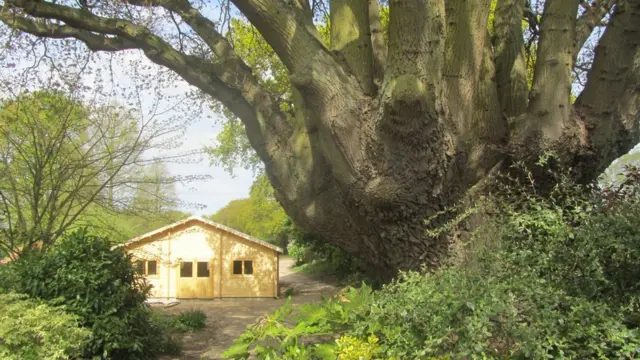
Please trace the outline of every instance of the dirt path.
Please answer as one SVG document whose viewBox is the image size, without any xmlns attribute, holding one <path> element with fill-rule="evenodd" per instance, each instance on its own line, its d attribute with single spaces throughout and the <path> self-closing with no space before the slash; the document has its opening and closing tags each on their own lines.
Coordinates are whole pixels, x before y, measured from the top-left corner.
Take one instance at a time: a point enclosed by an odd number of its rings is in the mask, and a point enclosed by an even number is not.
<svg viewBox="0 0 640 360">
<path fill-rule="evenodd" d="M 233 340 L 243 332 L 247 325 L 252 324 L 259 317 L 267 313 L 272 313 L 284 303 L 285 299 L 242 299 L 205 301 L 195 300 L 182 302 L 178 305 L 167 309 L 162 308 L 156 310 L 174 313 L 189 309 L 198 309 L 204 311 L 208 317 L 207 326 L 203 331 L 185 335 L 183 342 L 184 351 L 180 357 L 165 357 L 161 360 L 176 359 L 220 359 L 220 355 L 233 344 Z M 282 256 L 280 260 L 280 282 L 281 288 L 294 287 L 295 294 L 292 298 L 294 304 L 301 304 L 319 300 L 322 296 L 326 297 L 334 294 L 339 290 L 334 285 L 311 279 L 303 274 L 291 271 L 294 263 L 290 257 Z"/>
</svg>

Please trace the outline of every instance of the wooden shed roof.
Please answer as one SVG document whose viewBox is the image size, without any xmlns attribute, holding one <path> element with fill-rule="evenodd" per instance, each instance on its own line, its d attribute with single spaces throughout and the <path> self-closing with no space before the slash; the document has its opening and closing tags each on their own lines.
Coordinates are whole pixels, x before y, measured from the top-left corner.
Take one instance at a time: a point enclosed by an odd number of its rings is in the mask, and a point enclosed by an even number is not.
<svg viewBox="0 0 640 360">
<path fill-rule="evenodd" d="M 283 253 L 283 249 L 279 247 L 246 234 L 216 222 L 197 216 L 192 216 L 152 231 L 129 240 L 122 245 L 126 247 L 127 246 L 141 241 L 170 230 L 172 229 L 192 222 L 211 227 L 233 234 L 248 241 L 275 251 L 279 253 Z"/>
</svg>

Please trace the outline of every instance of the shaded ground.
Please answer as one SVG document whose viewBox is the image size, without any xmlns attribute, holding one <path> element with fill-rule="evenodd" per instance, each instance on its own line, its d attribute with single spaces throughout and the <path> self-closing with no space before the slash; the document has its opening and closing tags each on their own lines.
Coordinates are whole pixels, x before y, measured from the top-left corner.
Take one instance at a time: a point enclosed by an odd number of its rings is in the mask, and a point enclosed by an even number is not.
<svg viewBox="0 0 640 360">
<path fill-rule="evenodd" d="M 254 323 L 257 318 L 267 313 L 272 313 L 284 303 L 285 298 L 279 299 L 243 299 L 204 301 L 198 300 L 182 301 L 179 305 L 169 308 L 160 308 L 156 310 L 171 313 L 177 313 L 184 310 L 195 309 L 204 311 L 207 315 L 207 327 L 199 332 L 185 335 L 183 339 L 183 354 L 178 357 L 164 357 L 163 360 L 174 359 L 219 359 L 221 355 L 245 329 L 247 325 Z M 339 289 L 331 284 L 318 280 L 310 278 L 304 274 L 291 271 L 294 263 L 290 257 L 280 256 L 280 285 L 283 293 L 285 288 L 294 287 L 295 293 L 292 299 L 294 304 L 301 304 L 319 300 L 321 296 L 327 297 L 336 293 Z"/>
</svg>

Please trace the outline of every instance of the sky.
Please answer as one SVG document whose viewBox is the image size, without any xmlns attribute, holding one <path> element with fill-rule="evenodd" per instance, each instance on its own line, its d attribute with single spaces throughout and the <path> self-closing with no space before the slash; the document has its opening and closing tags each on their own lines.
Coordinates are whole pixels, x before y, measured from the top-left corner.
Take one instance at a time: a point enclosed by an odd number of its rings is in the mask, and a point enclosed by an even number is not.
<svg viewBox="0 0 640 360">
<path fill-rule="evenodd" d="M 186 203 L 197 203 L 207 206 L 203 209 L 185 208 L 181 209 L 187 212 L 191 212 L 195 215 L 206 215 L 213 214 L 232 200 L 249 196 L 249 189 L 253 181 L 253 173 L 242 169 L 235 169 L 233 177 L 222 168 L 214 166 L 209 163 L 208 157 L 204 156 L 198 163 L 180 164 L 170 163 L 168 167 L 172 175 L 199 174 L 211 175 L 211 178 L 203 181 L 195 181 L 184 184 L 176 183 L 176 189 L 179 199 Z M 216 134 L 220 129 L 220 125 L 216 125 L 211 119 L 200 118 L 189 125 L 184 137 L 184 144 L 177 150 L 186 151 L 213 145 Z"/>
<path fill-rule="evenodd" d="M 200 150 L 208 146 L 214 146 L 217 134 L 222 130 L 223 116 L 215 113 L 206 106 L 188 108 L 182 107 L 165 113 L 162 108 L 172 108 L 179 98 L 195 89 L 169 71 L 171 79 L 168 83 L 164 83 L 156 75 L 165 70 L 150 61 L 138 50 L 125 52 L 122 61 L 123 67 L 114 73 L 114 81 L 124 88 L 128 88 L 143 81 L 148 82 L 151 88 L 143 94 L 140 106 L 144 117 L 151 117 L 153 103 L 160 98 L 160 115 L 157 120 L 171 119 L 188 124 L 178 147 L 169 151 L 176 154 Z M 212 165 L 208 155 L 204 154 L 200 156 L 188 157 L 188 161 L 166 162 L 170 176 L 208 175 L 207 180 L 198 180 L 175 184 L 178 198 L 183 205 L 178 209 L 196 215 L 210 215 L 223 207 L 231 200 L 248 197 L 250 188 L 254 177 L 252 172 L 242 169 L 235 169 L 232 176 L 223 167 Z M 162 98 L 151 93 L 160 88 Z M 133 76 L 132 66 L 140 71 Z M 148 154 L 153 157 L 158 155 L 153 151 Z M 135 79 L 136 75 L 143 77 Z"/>
<path fill-rule="evenodd" d="M 209 215 L 224 207 L 229 201 L 249 196 L 249 190 L 254 178 L 253 172 L 242 169 L 234 169 L 233 177 L 221 167 L 213 166 L 206 154 L 187 162 L 168 162 L 167 167 L 172 176 L 207 175 L 207 180 L 192 181 L 185 183 L 176 183 L 176 192 L 182 206 L 179 210 L 198 215 Z M 151 85 L 142 92 L 141 103 L 132 107 L 148 108 L 159 98 L 151 89 L 163 89 L 163 95 L 174 96 L 173 100 L 194 89 L 180 78 L 163 83 L 156 79 L 157 74 L 167 70 L 152 63 L 139 50 L 118 52 L 120 69 L 102 55 L 93 55 L 102 58 L 95 61 L 84 71 L 81 82 L 95 89 L 102 85 L 119 87 L 122 94 L 134 84 L 148 81 Z M 200 150 L 204 147 L 214 145 L 216 136 L 221 129 L 222 118 L 204 106 L 202 109 L 187 109 L 187 111 L 171 111 L 162 115 L 163 119 L 172 117 L 180 121 L 185 120 L 188 124 L 181 145 L 170 151 L 178 153 Z M 2 51 L 0 55 L 0 83 L 5 90 L 8 83 L 1 83 L 8 78 L 28 68 L 33 74 L 35 62 L 41 63 L 36 69 L 43 78 L 49 78 L 46 65 L 37 61 L 42 53 L 18 52 L 13 55 Z M 65 63 L 65 55 L 74 54 L 52 48 L 48 48 L 48 54 L 55 54 L 59 52 L 60 56 L 54 55 L 55 62 Z M 216 20 L 219 16 L 219 10 L 214 6 L 203 9 L 204 13 Z M 24 82 L 27 88 L 37 88 L 35 78 Z M 126 104 L 127 94 L 109 98 Z M 171 107 L 171 99 L 161 101 L 168 107 Z M 7 96 L 0 88 L 0 97 Z M 136 71 L 132 71 L 131 64 L 135 64 Z M 5 26 L 0 26 L 0 31 L 6 30 Z M 202 206 L 188 206 L 196 203 Z M 112 71 L 99 71 L 108 68 Z M 56 65 L 63 70 L 65 66 Z M 13 86 L 11 92 L 17 89 Z"/>
<path fill-rule="evenodd" d="M 130 106 L 139 111 L 143 119 L 156 118 L 158 122 L 171 121 L 188 124 L 177 147 L 169 150 L 152 150 L 146 154 L 150 157 L 163 157 L 168 154 L 185 153 L 214 145 L 216 136 L 221 129 L 222 120 L 221 115 L 214 113 L 207 106 L 185 107 L 164 111 L 172 108 L 175 103 L 193 88 L 174 74 L 150 62 L 139 50 L 121 52 L 115 63 L 99 54 L 83 72 L 81 83 L 90 87 L 87 93 L 90 98 L 93 94 L 113 91 L 113 95 L 100 95 L 107 97 L 102 101 L 116 101 L 120 103 L 128 103 L 135 84 L 148 83 L 148 87 L 138 91 L 140 103 L 134 103 Z M 205 175 L 207 180 L 197 180 L 175 184 L 177 196 L 181 205 L 179 210 L 198 215 L 210 215 L 223 207 L 231 200 L 248 197 L 250 187 L 254 179 L 253 172 L 242 169 L 234 169 L 233 177 L 221 167 L 212 165 L 208 155 L 204 154 L 195 157 L 189 157 L 189 161 L 165 162 L 171 176 Z M 21 74 L 24 70 L 32 67 L 34 63 L 33 59 L 20 58 L 20 59 L 0 61 L 0 82 L 10 79 L 17 81 L 11 74 Z M 36 76 L 13 84 L 27 84 L 16 86 L 22 89 L 34 90 L 41 86 Z M 0 90 L 0 97 L 4 98 L 19 89 L 9 83 L 2 83 Z M 44 79 L 51 78 L 46 65 L 42 64 L 36 72 Z M 160 103 L 158 112 L 162 115 L 152 115 L 155 102 Z M 167 77 L 158 76 L 164 71 L 174 77 L 167 82 Z M 109 66 L 113 67 L 114 71 L 98 71 Z M 97 90 L 101 86 L 105 87 Z"/>
</svg>

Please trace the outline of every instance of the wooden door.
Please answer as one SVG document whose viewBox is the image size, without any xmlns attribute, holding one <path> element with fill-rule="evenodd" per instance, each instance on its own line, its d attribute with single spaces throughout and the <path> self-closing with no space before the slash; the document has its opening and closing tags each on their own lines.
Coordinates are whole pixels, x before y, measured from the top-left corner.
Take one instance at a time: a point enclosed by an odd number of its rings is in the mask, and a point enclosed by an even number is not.
<svg viewBox="0 0 640 360">
<path fill-rule="evenodd" d="M 193 259 L 195 260 L 185 260 L 181 261 L 178 269 L 177 294 L 177 298 L 189 299 L 210 298 L 214 298 L 213 271 L 213 261 L 211 260 Z"/>
</svg>

